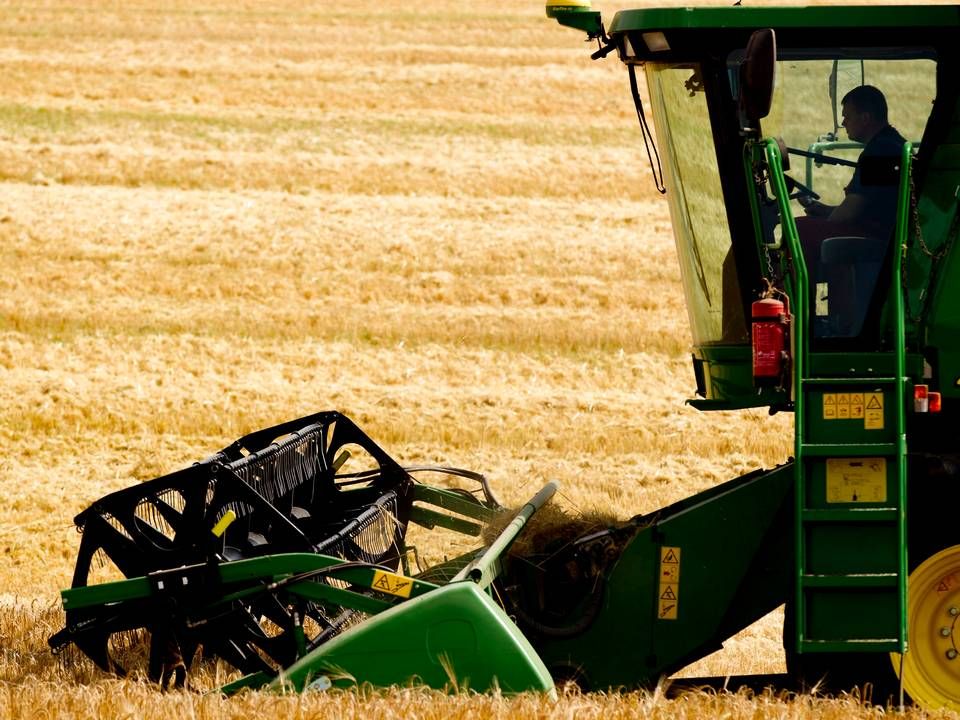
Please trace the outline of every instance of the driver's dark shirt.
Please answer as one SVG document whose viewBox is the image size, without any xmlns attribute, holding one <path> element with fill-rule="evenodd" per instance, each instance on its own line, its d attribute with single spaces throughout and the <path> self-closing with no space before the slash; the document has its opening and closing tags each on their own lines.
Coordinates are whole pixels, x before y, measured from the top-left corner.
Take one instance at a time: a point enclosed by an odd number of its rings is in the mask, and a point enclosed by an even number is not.
<svg viewBox="0 0 960 720">
<path fill-rule="evenodd" d="M 855 222 L 866 230 L 870 234 L 885 238 L 892 232 L 896 218 L 898 179 L 894 168 L 901 156 L 904 139 L 896 129 L 888 124 L 868 142 L 857 161 L 857 166 L 849 184 L 845 189 L 845 193 L 861 195 L 865 200 L 864 212 Z"/>
</svg>

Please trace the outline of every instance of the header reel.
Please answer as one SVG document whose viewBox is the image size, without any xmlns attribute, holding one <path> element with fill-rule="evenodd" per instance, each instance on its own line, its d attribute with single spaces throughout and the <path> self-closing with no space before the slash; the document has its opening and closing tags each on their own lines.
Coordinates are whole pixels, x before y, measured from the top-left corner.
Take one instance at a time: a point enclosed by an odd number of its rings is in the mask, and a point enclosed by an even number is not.
<svg viewBox="0 0 960 720">
<path fill-rule="evenodd" d="M 442 526 L 474 535 L 500 508 L 481 475 L 453 468 L 401 467 L 351 421 L 337 412 L 325 412 L 251 433 L 207 459 L 181 471 L 107 495 L 79 514 L 74 521 L 83 535 L 71 587 L 63 593 L 66 627 L 48 640 L 55 653 L 72 643 L 104 670 L 123 675 L 144 659 L 123 651 L 131 634 L 147 637 L 147 676 L 164 684 L 184 684 L 194 654 L 201 645 L 205 655 L 220 657 L 261 684 L 369 615 L 437 586 L 411 580 L 405 536 L 411 518 L 429 527 Z M 432 488 L 414 481 L 412 473 L 428 470 L 464 477 L 479 483 L 475 491 Z M 347 457 L 364 465 L 361 471 L 344 472 Z M 110 569 L 116 582 L 93 583 Z"/>
</svg>

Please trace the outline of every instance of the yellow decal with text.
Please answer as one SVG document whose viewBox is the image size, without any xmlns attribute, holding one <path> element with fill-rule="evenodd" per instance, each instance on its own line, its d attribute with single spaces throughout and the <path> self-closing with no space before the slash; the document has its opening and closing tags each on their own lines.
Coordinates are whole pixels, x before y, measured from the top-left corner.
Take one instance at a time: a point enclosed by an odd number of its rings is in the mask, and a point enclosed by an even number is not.
<svg viewBox="0 0 960 720">
<path fill-rule="evenodd" d="M 391 595 L 407 598 L 409 597 L 413 586 L 413 581 L 409 578 L 405 576 L 383 571 L 374 570 L 374 579 L 372 584 L 372 588 Z"/>
<path fill-rule="evenodd" d="M 883 429 L 884 425 L 884 397 L 883 393 L 865 393 L 864 397 L 865 401 L 865 429 Z"/>
<path fill-rule="evenodd" d="M 823 420 L 838 420 L 863 419 L 865 429 L 883 429 L 884 425 L 883 414 L 883 393 L 823 393 Z"/>
<path fill-rule="evenodd" d="M 681 548 L 662 546 L 660 553 L 659 581 L 658 590 L 658 607 L 657 618 L 663 620 L 677 620 L 680 573 L 680 562 Z"/>
<path fill-rule="evenodd" d="M 887 501 L 887 480 L 886 461 L 883 457 L 865 458 L 830 458 L 826 460 L 826 499 L 828 503 L 880 503 Z"/>
</svg>

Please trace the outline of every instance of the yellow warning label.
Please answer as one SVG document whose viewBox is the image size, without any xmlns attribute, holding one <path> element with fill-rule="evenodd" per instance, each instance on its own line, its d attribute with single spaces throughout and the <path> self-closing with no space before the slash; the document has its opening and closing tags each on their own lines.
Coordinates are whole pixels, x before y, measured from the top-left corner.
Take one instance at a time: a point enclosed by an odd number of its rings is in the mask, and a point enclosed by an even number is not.
<svg viewBox="0 0 960 720">
<path fill-rule="evenodd" d="M 414 583 L 411 579 L 404 576 L 384 571 L 374 570 L 374 579 L 371 587 L 385 593 L 405 598 L 409 597 Z"/>
<path fill-rule="evenodd" d="M 942 577 L 936 584 L 936 592 L 940 594 L 950 592 L 954 592 L 960 582 L 960 575 L 958 572 L 954 571 Z"/>
<path fill-rule="evenodd" d="M 837 418 L 837 399 L 836 394 L 830 393 L 825 393 L 823 396 L 823 419 L 828 420 L 832 420 Z"/>
<path fill-rule="evenodd" d="M 664 546 L 660 551 L 659 581 L 658 592 L 658 608 L 657 615 L 660 620 L 677 620 L 679 591 L 680 569 L 681 548 Z"/>
<path fill-rule="evenodd" d="M 884 428 L 883 413 L 883 393 L 824 393 L 823 398 L 823 420 L 831 420 L 864 419 L 865 429 L 880 429 Z"/>
<path fill-rule="evenodd" d="M 837 419 L 850 419 L 850 394 L 848 393 L 837 394 Z"/>
<path fill-rule="evenodd" d="M 826 500 L 830 503 L 876 503 L 885 502 L 887 498 L 887 483 L 886 460 L 882 458 L 828 458 L 826 462 Z"/>
<path fill-rule="evenodd" d="M 675 620 L 678 616 L 678 597 L 677 599 L 678 586 L 674 585 L 661 585 L 658 603 L 658 618 L 662 620 Z"/>
<path fill-rule="evenodd" d="M 850 419 L 862 419 L 864 416 L 864 410 L 863 393 L 852 393 L 850 396 Z"/>
<path fill-rule="evenodd" d="M 884 429 L 884 397 L 883 393 L 864 393 L 864 427 L 869 430 L 880 429 Z"/>
</svg>

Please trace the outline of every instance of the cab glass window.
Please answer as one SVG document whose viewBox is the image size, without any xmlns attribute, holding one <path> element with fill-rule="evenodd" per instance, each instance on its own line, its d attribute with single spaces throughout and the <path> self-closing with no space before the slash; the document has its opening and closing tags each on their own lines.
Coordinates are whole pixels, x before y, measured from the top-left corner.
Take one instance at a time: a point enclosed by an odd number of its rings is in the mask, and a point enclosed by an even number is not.
<svg viewBox="0 0 960 720">
<path fill-rule="evenodd" d="M 648 63 L 645 67 L 667 187 L 667 191 L 694 345 L 700 346 L 721 343 L 742 343 L 748 339 L 733 257 L 731 235 L 725 208 L 709 113 L 698 66 Z"/>
<path fill-rule="evenodd" d="M 932 52 L 914 51 L 920 57 L 885 57 L 883 50 L 864 51 L 862 58 L 848 50 L 840 57 L 803 59 L 798 52 L 781 58 L 777 64 L 777 78 L 771 113 L 762 123 L 764 136 L 781 137 L 790 149 L 855 162 L 864 147 L 850 138 L 842 125 L 842 98 L 859 85 L 872 85 L 882 92 L 887 102 L 889 123 L 907 140 L 918 146 L 928 119 L 936 92 L 936 66 Z M 835 206 L 841 202 L 852 175 L 851 166 L 827 164 L 797 153 L 790 153 L 790 175 L 816 192 L 824 203 Z M 803 215 L 803 209 L 794 202 L 794 215 Z"/>
</svg>

